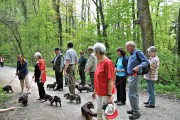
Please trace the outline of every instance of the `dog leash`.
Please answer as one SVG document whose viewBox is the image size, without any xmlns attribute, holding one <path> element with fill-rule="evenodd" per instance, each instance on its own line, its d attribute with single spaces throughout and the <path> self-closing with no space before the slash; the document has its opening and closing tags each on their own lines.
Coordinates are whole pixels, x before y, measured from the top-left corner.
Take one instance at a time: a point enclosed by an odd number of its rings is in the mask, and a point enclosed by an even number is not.
<svg viewBox="0 0 180 120">
<path fill-rule="evenodd" d="M 11 83 L 17 76 L 16 74 L 15 76 L 9 83 L 10 85 Z"/>
<path fill-rule="evenodd" d="M 114 85 L 116 86 L 122 82 L 124 80 L 131 75 L 136 76 L 138 74 L 136 73 L 131 73 L 129 74 L 122 80 L 118 83 Z"/>
</svg>

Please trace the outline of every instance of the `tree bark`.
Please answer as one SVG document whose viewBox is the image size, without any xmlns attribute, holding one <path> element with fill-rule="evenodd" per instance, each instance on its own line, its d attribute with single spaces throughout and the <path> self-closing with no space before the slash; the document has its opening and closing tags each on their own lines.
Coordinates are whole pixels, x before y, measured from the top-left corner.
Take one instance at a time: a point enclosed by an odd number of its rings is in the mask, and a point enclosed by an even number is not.
<svg viewBox="0 0 180 120">
<path fill-rule="evenodd" d="M 155 45 L 154 44 L 153 35 L 153 31 L 151 18 L 149 9 L 149 5 L 148 0 L 137 0 L 138 7 L 139 11 L 139 13 L 141 24 L 141 30 L 143 45 L 143 51 L 146 57 L 148 57 L 147 49 L 151 46 Z"/>
<path fill-rule="evenodd" d="M 180 77 L 180 7 L 179 9 L 179 13 L 178 20 L 177 33 L 176 40 L 177 38 L 178 44 L 178 53 L 177 51 L 179 59 L 178 60 L 178 64 L 177 71 L 179 79 Z"/>
<path fill-rule="evenodd" d="M 135 0 L 132 0 L 132 17 L 134 21 L 135 19 Z M 135 23 L 133 21 L 133 41 L 136 41 L 136 37 L 135 28 Z"/>
<path fill-rule="evenodd" d="M 96 18 L 97 26 L 97 34 L 99 38 L 100 36 L 100 28 L 99 15 L 98 7 L 96 7 L 97 19 Z M 97 5 L 98 4 L 98 0 L 96 0 Z"/>
</svg>

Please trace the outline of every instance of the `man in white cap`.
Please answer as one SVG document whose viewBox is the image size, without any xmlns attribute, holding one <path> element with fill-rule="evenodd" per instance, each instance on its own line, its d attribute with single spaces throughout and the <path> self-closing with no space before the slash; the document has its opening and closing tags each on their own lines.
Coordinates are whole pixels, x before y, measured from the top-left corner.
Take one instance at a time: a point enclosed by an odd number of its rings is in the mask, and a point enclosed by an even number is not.
<svg viewBox="0 0 180 120">
<path fill-rule="evenodd" d="M 97 58 L 94 53 L 93 51 L 93 47 L 91 46 L 90 46 L 89 45 L 88 50 L 89 55 L 87 65 L 85 70 L 87 70 L 87 74 L 91 76 L 90 77 L 92 84 L 90 91 L 91 92 L 95 91 L 94 90 L 94 74 L 97 67 Z"/>
</svg>

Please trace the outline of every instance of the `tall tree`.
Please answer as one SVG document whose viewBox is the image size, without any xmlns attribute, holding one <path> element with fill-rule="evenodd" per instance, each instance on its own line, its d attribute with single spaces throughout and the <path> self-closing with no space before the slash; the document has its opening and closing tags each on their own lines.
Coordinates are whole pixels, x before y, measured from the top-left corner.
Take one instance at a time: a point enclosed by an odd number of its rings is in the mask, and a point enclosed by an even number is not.
<svg viewBox="0 0 180 120">
<path fill-rule="evenodd" d="M 141 25 L 141 30 L 143 45 L 143 51 L 145 55 L 146 56 L 148 57 L 147 49 L 151 46 L 155 45 L 154 44 L 153 35 L 153 31 L 151 17 L 150 13 L 148 0 L 137 0 L 138 7 L 140 19 Z"/>
<path fill-rule="evenodd" d="M 180 8 L 179 9 L 178 21 L 177 30 L 177 34 L 176 38 L 177 40 L 175 41 L 178 41 L 178 56 L 180 60 Z M 180 61 L 179 59 L 178 61 L 178 65 L 177 70 L 178 76 L 180 79 Z"/>
</svg>

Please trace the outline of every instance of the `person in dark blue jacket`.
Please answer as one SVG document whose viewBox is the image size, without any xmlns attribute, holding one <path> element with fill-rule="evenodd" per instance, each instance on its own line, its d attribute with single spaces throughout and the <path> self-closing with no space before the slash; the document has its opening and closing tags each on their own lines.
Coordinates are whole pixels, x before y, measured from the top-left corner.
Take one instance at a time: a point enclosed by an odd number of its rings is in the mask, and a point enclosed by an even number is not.
<svg viewBox="0 0 180 120">
<path fill-rule="evenodd" d="M 22 55 L 18 55 L 17 59 L 18 58 L 17 64 L 16 75 L 18 75 L 18 77 L 20 81 L 21 89 L 21 93 L 23 93 L 24 87 L 24 82 L 25 82 L 27 90 L 28 92 L 30 90 L 29 77 L 28 72 L 29 74 L 28 68 L 28 64 L 26 60 L 24 59 Z"/>
<path fill-rule="evenodd" d="M 117 103 L 117 105 L 125 105 L 126 101 L 126 78 L 125 78 L 127 74 L 127 66 L 129 57 L 124 55 L 126 55 L 126 54 L 123 48 L 121 47 L 120 47 L 116 49 L 117 55 L 118 53 L 118 58 L 117 58 L 115 66 L 116 68 L 115 67 L 116 77 L 116 82 L 117 86 L 116 84 L 117 94 L 117 100 L 113 102 Z"/>
</svg>

